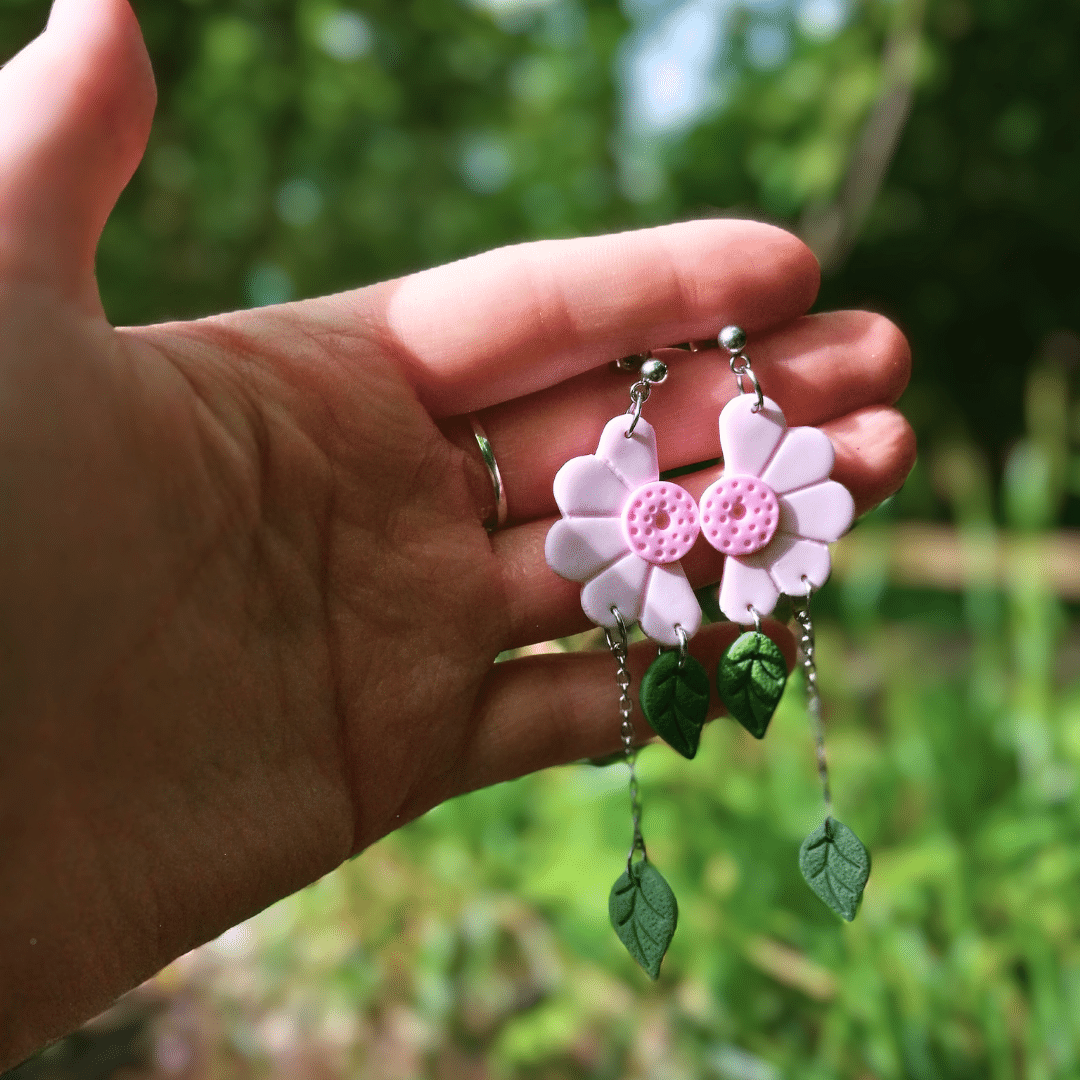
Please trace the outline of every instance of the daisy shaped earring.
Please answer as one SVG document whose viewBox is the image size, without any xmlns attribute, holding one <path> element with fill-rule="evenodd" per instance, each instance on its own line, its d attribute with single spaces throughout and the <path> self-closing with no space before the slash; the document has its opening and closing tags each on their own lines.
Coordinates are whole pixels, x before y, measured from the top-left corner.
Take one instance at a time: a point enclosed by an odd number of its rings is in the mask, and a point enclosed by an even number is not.
<svg viewBox="0 0 1080 1080">
<path fill-rule="evenodd" d="M 725 474 L 705 491 L 700 500 L 702 526 L 707 542 L 727 556 L 719 596 L 720 609 L 733 622 L 748 624 L 773 611 L 781 594 L 798 597 L 822 586 L 829 577 L 831 563 L 828 545 L 849 530 L 854 516 L 854 501 L 845 487 L 829 478 L 834 464 L 834 449 L 822 430 L 808 426 L 789 429 L 778 404 L 764 396 L 759 407 L 755 394 L 740 394 L 724 407 L 718 422 Z"/>
<path fill-rule="evenodd" d="M 760 632 L 760 620 L 774 610 L 781 594 L 803 599 L 826 582 L 832 567 L 828 545 L 848 530 L 854 517 L 854 501 L 845 487 L 829 478 L 836 458 L 831 442 L 823 432 L 813 427 L 788 428 L 782 411 L 773 400 L 765 396 L 744 352 L 746 336 L 738 327 L 727 327 L 719 334 L 720 345 L 729 351 L 740 391 L 722 410 L 718 422 L 725 473 L 700 496 L 702 531 L 707 542 L 726 556 L 719 594 L 719 608 L 731 622 L 755 626 L 755 631 L 739 638 L 729 650 L 718 676 L 720 694 L 731 713 L 756 737 L 762 739 L 786 682 L 786 667 L 776 646 Z M 755 663 L 761 679 L 752 679 Z"/>
<path fill-rule="evenodd" d="M 727 351 L 741 392 L 722 409 L 718 423 L 725 473 L 702 494 L 699 505 L 702 532 L 707 542 L 726 556 L 719 594 L 719 609 L 734 623 L 755 626 L 732 643 L 719 666 L 717 679 L 720 696 L 731 713 L 757 738 L 763 738 L 786 683 L 786 664 L 777 646 L 761 632 L 761 619 L 773 611 L 782 593 L 793 598 L 801 635 L 802 663 L 826 809 L 825 823 L 803 843 L 799 863 L 809 885 L 825 903 L 848 921 L 854 917 L 870 870 L 869 855 L 852 831 L 833 818 L 817 678 L 814 633 L 809 607 L 810 596 L 827 581 L 832 566 L 828 545 L 849 530 L 854 517 L 854 501 L 845 487 L 830 478 L 835 459 L 832 443 L 821 430 L 810 427 L 788 428 L 780 407 L 765 395 L 744 351 L 747 338 L 741 329 L 730 325 L 721 331 L 718 340 Z"/>
<path fill-rule="evenodd" d="M 610 632 L 638 621 L 643 632 L 661 646 L 661 652 L 643 678 L 639 694 L 642 710 L 653 729 L 682 755 L 694 758 L 708 710 L 709 680 L 702 666 L 687 652 L 687 643 L 701 626 L 701 609 L 680 563 L 700 535 L 699 510 L 693 498 L 680 484 L 660 480 L 655 431 L 632 405 L 632 413 L 610 420 L 602 433 L 596 452 L 567 462 L 555 477 L 554 494 L 563 516 L 548 533 L 545 556 L 552 569 L 562 577 L 583 583 L 581 601 L 584 614 Z M 665 365 L 649 359 L 641 371 L 646 379 Z"/>
<path fill-rule="evenodd" d="M 558 471 L 554 483 L 554 497 L 563 517 L 548 532 L 544 553 L 550 567 L 563 578 L 583 583 L 581 598 L 583 611 L 594 623 L 614 631 L 620 619 L 628 626 L 639 621 L 643 632 L 663 646 L 676 647 L 699 630 L 701 611 L 679 560 L 690 550 L 700 531 L 697 503 L 679 484 L 660 481 L 655 431 L 647 422 L 628 414 L 614 418 L 606 424 L 595 453 L 570 460 Z"/>
<path fill-rule="evenodd" d="M 626 633 L 635 621 L 662 649 L 642 682 L 640 698 L 649 724 L 686 756 L 693 757 L 709 705 L 709 676 L 687 650 L 687 643 L 701 626 L 701 610 L 680 563 L 700 534 L 699 510 L 692 496 L 678 484 L 660 480 L 655 431 L 640 413 L 654 386 L 664 382 L 668 368 L 652 357 L 640 365 L 640 376 L 631 388 L 629 412 L 609 420 L 600 436 L 596 452 L 569 460 L 554 477 L 554 495 L 562 516 L 547 533 L 545 552 L 548 565 L 563 578 L 582 583 L 581 602 L 584 613 L 605 630 L 608 646 L 615 660 L 623 750 L 629 770 L 633 837 L 625 868 L 609 894 L 609 916 L 617 935 L 644 970 L 655 980 L 677 925 L 678 907 L 670 887 L 648 858 L 641 831 Z"/>
</svg>

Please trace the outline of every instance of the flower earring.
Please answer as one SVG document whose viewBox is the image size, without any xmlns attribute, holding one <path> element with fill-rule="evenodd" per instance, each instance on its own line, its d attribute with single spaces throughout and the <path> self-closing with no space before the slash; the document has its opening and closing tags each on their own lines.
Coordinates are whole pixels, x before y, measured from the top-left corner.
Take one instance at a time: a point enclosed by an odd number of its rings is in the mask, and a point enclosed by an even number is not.
<svg viewBox="0 0 1080 1080">
<path fill-rule="evenodd" d="M 680 563 L 700 533 L 699 511 L 693 497 L 678 484 L 660 480 L 654 429 L 640 416 L 653 388 L 667 378 L 667 367 L 651 357 L 641 365 L 639 377 L 630 389 L 630 409 L 606 423 L 595 453 L 568 460 L 555 477 L 554 495 L 562 516 L 548 532 L 545 549 L 548 565 L 561 577 L 583 583 L 581 602 L 585 614 L 604 629 L 616 667 L 623 751 L 630 773 L 632 840 L 624 871 L 609 894 L 609 915 L 616 933 L 637 962 L 655 980 L 679 918 L 677 903 L 667 882 L 648 859 L 641 828 L 628 663 L 627 631 L 635 623 L 664 650 L 653 666 L 692 674 L 679 681 L 693 685 L 700 721 L 693 736 L 694 750 L 708 705 L 709 683 L 703 668 L 687 653 L 687 644 L 700 627 L 701 610 Z M 656 702 L 664 699 L 663 675 L 652 677 Z"/>
<path fill-rule="evenodd" d="M 829 438 L 816 427 L 788 428 L 780 407 L 764 395 L 745 352 L 746 338 L 742 330 L 732 325 L 719 332 L 719 344 L 728 351 L 740 393 L 723 408 L 718 421 L 725 474 L 705 491 L 700 500 L 701 528 L 706 541 L 726 556 L 719 594 L 719 609 L 734 623 L 753 626 L 731 645 L 719 665 L 717 680 L 720 696 L 730 713 L 757 738 L 762 739 L 784 689 L 787 668 L 778 647 L 761 632 L 761 619 L 773 611 L 782 593 L 795 600 L 794 615 L 800 627 L 802 663 L 826 813 L 825 822 L 801 845 L 799 865 L 810 887 L 827 905 L 849 922 L 855 916 L 870 870 L 869 854 L 852 831 L 833 818 L 809 598 L 827 580 L 831 567 L 828 545 L 849 529 L 854 516 L 854 501 L 845 487 L 829 478 L 836 458 Z"/>
<path fill-rule="evenodd" d="M 761 620 L 773 611 L 782 593 L 794 598 L 801 637 L 802 661 L 826 810 L 825 822 L 801 845 L 799 866 L 812 890 L 845 920 L 854 918 L 870 870 L 869 854 L 851 830 L 832 817 L 810 599 L 831 572 L 828 545 L 848 529 L 855 513 L 850 492 L 830 478 L 835 454 L 827 435 L 812 427 L 788 428 L 781 409 L 764 395 L 745 352 L 746 336 L 738 327 L 726 327 L 717 338 L 727 353 L 741 393 L 720 412 L 719 427 L 725 474 L 705 491 L 698 505 L 680 485 L 660 479 L 655 433 L 640 414 L 654 387 L 666 380 L 667 366 L 651 357 L 642 363 L 627 412 L 606 423 L 595 453 L 571 459 L 557 473 L 553 491 L 562 516 L 547 533 L 546 562 L 560 576 L 582 584 L 581 601 L 585 615 L 603 628 L 615 663 L 623 751 L 629 770 L 632 840 L 625 868 L 609 894 L 609 915 L 615 931 L 634 958 L 654 980 L 677 926 L 678 906 L 670 887 L 648 858 L 642 833 L 628 662 L 628 630 L 635 621 L 661 648 L 642 680 L 638 700 L 651 727 L 680 754 L 694 758 L 709 706 L 709 676 L 688 651 L 688 642 L 700 627 L 701 611 L 680 563 L 700 534 L 726 557 L 719 595 L 720 608 L 732 622 L 751 627 L 730 646 L 718 667 L 718 691 L 729 711 L 757 738 L 763 737 L 786 684 L 786 664 L 778 647 L 761 631 Z"/>
</svg>

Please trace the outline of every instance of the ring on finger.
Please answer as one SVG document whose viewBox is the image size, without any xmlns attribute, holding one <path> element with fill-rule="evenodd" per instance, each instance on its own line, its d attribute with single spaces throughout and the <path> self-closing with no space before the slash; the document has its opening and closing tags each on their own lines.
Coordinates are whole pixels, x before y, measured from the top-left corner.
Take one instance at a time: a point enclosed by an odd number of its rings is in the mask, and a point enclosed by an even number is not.
<svg viewBox="0 0 1080 1080">
<path fill-rule="evenodd" d="M 475 415 L 471 414 L 468 417 L 475 438 L 492 483 L 495 503 L 492 514 L 484 523 L 485 529 L 490 533 L 504 526 L 507 520 L 508 508 L 503 480 L 489 438 Z"/>
</svg>

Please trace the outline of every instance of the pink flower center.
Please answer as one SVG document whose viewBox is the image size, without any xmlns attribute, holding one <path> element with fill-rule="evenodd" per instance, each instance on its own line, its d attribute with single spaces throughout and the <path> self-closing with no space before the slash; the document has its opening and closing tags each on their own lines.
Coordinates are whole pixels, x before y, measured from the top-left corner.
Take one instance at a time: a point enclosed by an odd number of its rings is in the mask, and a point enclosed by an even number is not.
<svg viewBox="0 0 1080 1080">
<path fill-rule="evenodd" d="M 723 477 L 708 488 L 701 498 L 701 526 L 708 542 L 723 553 L 734 555 L 748 555 L 762 550 L 772 540 L 779 523 L 779 504 L 775 493 L 757 477 L 734 475 Z"/>
<path fill-rule="evenodd" d="M 624 508 L 622 520 L 623 535 L 630 550 L 652 564 L 664 564 L 677 561 L 690 550 L 700 531 L 697 507 L 691 496 L 680 485 L 658 481 L 643 485 L 632 493 Z"/>
</svg>

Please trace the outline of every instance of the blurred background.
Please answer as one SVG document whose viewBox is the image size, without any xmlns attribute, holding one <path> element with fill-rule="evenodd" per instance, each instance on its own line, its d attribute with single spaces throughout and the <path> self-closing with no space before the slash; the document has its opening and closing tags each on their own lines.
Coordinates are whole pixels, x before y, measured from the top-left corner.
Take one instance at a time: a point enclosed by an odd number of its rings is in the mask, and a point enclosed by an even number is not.
<svg viewBox="0 0 1080 1080">
<path fill-rule="evenodd" d="M 146 159 L 105 231 L 98 267 L 107 311 L 119 323 L 186 317 L 343 289 L 518 240 L 614 230 L 696 216 L 745 215 L 785 224 L 814 246 L 826 271 L 819 307 L 863 306 L 892 316 L 912 339 L 915 375 L 901 405 L 920 436 L 920 459 L 905 488 L 837 545 L 835 577 L 815 602 L 837 813 L 873 850 L 874 868 L 857 921 L 844 926 L 806 888 L 797 869 L 797 845 L 822 819 L 811 741 L 796 677 L 763 744 L 726 719 L 709 727 L 694 763 L 656 746 L 641 755 L 648 849 L 680 897 L 681 925 L 656 986 L 639 972 L 607 925 L 606 897 L 629 842 L 624 767 L 571 766 L 454 801 L 390 837 L 322 881 L 182 959 L 107 1014 L 8 1077 L 272 1077 L 807 1080 L 1045 1079 L 1080 1076 L 1080 531 L 1080 206 L 1080 7 L 1064 0 L 207 0 L 135 0 L 160 84 L 160 107 Z M 11 55 L 45 24 L 46 0 L 0 0 L 0 54 Z"/>
</svg>

